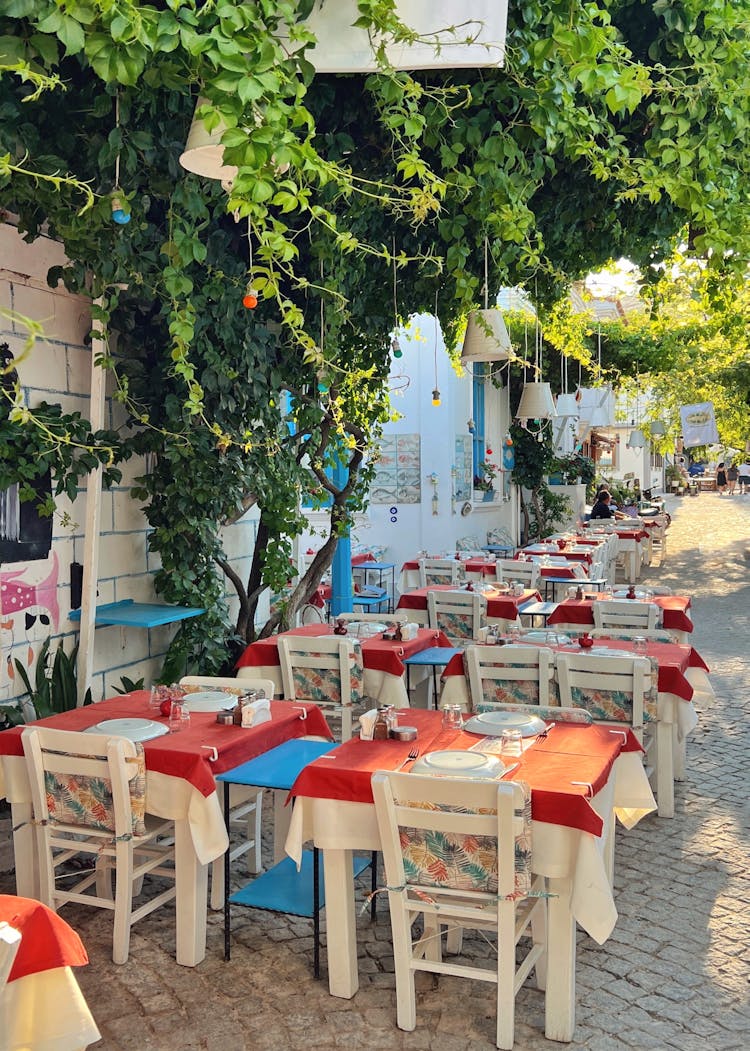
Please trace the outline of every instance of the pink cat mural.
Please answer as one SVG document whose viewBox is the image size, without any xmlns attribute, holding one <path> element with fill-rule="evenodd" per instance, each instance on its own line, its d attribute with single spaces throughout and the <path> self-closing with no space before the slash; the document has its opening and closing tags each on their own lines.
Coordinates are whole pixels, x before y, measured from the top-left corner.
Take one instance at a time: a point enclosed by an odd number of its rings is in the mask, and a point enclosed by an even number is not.
<svg viewBox="0 0 750 1051">
<path fill-rule="evenodd" d="M 54 551 L 45 559 L 0 570 L 0 644 L 2 648 L 2 660 L 0 664 L 0 695 L 6 696 L 14 694 L 16 672 L 13 658 L 18 657 L 30 670 L 36 658 L 38 646 L 33 645 L 58 632 L 59 610 L 57 595 L 59 568 L 57 556 Z M 25 651 L 19 652 L 19 643 L 26 642 Z"/>
</svg>

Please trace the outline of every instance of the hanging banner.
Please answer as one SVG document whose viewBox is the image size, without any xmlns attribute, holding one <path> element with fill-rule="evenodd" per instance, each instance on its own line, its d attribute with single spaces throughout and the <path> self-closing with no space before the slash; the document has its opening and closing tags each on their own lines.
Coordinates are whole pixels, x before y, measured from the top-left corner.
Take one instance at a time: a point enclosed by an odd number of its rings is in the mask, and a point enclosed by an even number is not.
<svg viewBox="0 0 750 1051">
<path fill-rule="evenodd" d="M 467 0 L 458 6 L 454 0 L 396 0 L 396 14 L 403 24 L 416 32 L 417 38 L 409 43 L 386 44 L 386 57 L 396 69 L 407 70 L 453 68 L 499 67 L 503 65 L 508 0 Z M 306 52 L 306 57 L 318 73 L 357 73 L 380 72 L 374 52 L 381 39 L 371 39 L 367 31 L 355 24 L 361 15 L 355 0 L 318 0 L 304 22 L 317 38 L 317 44 Z"/>
<path fill-rule="evenodd" d="M 683 447 L 688 448 L 718 443 L 719 439 L 712 401 L 680 407 Z"/>
</svg>

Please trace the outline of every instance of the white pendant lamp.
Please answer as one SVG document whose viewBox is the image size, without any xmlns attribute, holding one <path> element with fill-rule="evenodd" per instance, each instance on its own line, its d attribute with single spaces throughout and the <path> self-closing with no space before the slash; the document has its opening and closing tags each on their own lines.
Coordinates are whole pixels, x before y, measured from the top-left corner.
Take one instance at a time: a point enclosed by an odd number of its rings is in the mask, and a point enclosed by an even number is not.
<svg viewBox="0 0 750 1051">
<path fill-rule="evenodd" d="M 206 178 L 215 179 L 230 186 L 239 171 L 236 166 L 223 164 L 224 148 L 220 141 L 228 126 L 221 120 L 217 126 L 209 132 L 204 121 L 194 115 L 189 132 L 185 148 L 179 159 L 180 163 L 186 170 Z M 203 106 L 210 105 L 207 99 L 199 97 L 196 107 L 196 111 Z"/>
<path fill-rule="evenodd" d="M 655 420 L 651 422 L 650 429 L 652 436 L 664 436 L 666 433 L 666 427 L 663 421 L 659 420 Z"/>
<path fill-rule="evenodd" d="M 628 441 L 625 445 L 629 448 L 644 448 L 646 444 L 646 440 L 643 432 L 640 428 L 636 428 L 631 431 Z"/>
<path fill-rule="evenodd" d="M 510 338 L 500 310 L 496 308 L 471 311 L 469 316 L 461 353 L 461 363 L 465 366 L 472 362 L 507 361 L 512 348 Z"/>
<path fill-rule="evenodd" d="M 516 419 L 522 420 L 531 419 L 550 419 L 556 417 L 557 414 L 549 382 L 524 383 L 522 394 L 516 414 Z"/>
</svg>

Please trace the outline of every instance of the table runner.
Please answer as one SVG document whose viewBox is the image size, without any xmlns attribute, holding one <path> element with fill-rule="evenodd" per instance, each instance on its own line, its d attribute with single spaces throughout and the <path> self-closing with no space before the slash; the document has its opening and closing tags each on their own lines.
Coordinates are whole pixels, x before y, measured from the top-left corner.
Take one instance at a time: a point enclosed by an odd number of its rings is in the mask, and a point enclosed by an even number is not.
<svg viewBox="0 0 750 1051">
<path fill-rule="evenodd" d="M 521 596 L 514 596 L 504 593 L 498 589 L 481 592 L 487 600 L 487 617 L 501 619 L 516 620 L 520 607 L 532 601 L 541 601 L 541 596 L 537 590 L 524 590 Z M 466 590 L 458 588 L 454 585 L 433 585 L 429 587 L 415 589 L 401 595 L 397 608 L 401 609 L 428 610 L 427 593 L 432 590 L 439 591 L 447 591 Z"/>
<path fill-rule="evenodd" d="M 311 734 L 333 738 L 322 712 L 315 705 L 302 702 L 271 701 L 271 720 L 255 727 L 245 728 L 217 724 L 215 713 L 191 713 L 190 728 L 144 742 L 144 751 L 147 770 L 186 780 L 206 798 L 215 791 L 215 774 L 224 772 L 267 751 L 289 739 Z M 144 718 L 167 722 L 148 707 L 149 695 L 145 690 L 136 692 L 56 715 L 31 724 L 65 730 L 80 731 L 106 719 L 121 718 Z M 0 733 L 0 754 L 23 756 L 21 736 L 22 727 L 16 727 Z M 216 752 L 217 759 L 211 762 L 212 750 Z M 303 708 L 307 717 L 301 718 Z"/>
<path fill-rule="evenodd" d="M 0 920 L 6 922 L 21 933 L 22 938 L 7 981 L 12 982 L 28 975 L 61 967 L 82 966 L 89 962 L 87 953 L 79 936 L 68 924 L 51 909 L 36 900 L 10 895 L 0 894 Z"/>
<path fill-rule="evenodd" d="M 406 641 L 394 641 L 384 640 L 381 634 L 360 641 L 364 668 L 369 670 L 378 671 L 400 677 L 405 673 L 404 659 L 431 647 L 450 647 L 451 643 L 444 633 L 430 629 L 418 629 L 417 638 Z M 280 666 L 278 647 L 278 635 L 256 641 L 247 647 L 237 662 L 236 667 L 265 667 Z M 290 630 L 286 635 L 312 637 L 333 636 L 333 629 L 328 625 L 316 624 Z M 388 623 L 387 613 L 382 619 Z M 343 637 L 357 638 L 353 635 Z"/>
<path fill-rule="evenodd" d="M 477 557 L 473 557 L 468 559 L 459 559 L 459 561 L 467 573 L 476 573 L 481 575 L 494 577 L 496 573 L 496 564 L 495 560 Z M 419 570 L 419 560 L 415 559 L 411 559 L 403 563 L 401 573 Z M 429 556 L 436 557 L 453 558 L 453 556 Z"/>
<path fill-rule="evenodd" d="M 673 595 L 669 596 L 654 596 L 650 599 L 638 598 L 629 601 L 653 602 L 662 610 L 662 623 L 665 630 L 673 629 L 691 633 L 694 626 L 687 612 L 691 605 L 691 598 L 687 596 Z M 593 601 L 612 600 L 613 596 L 603 593 L 597 593 L 593 599 L 565 599 L 549 617 L 547 623 L 551 625 L 566 623 L 594 626 Z"/>
<path fill-rule="evenodd" d="M 536 742 L 523 753 L 511 779 L 528 781 L 532 788 L 532 816 L 534 820 L 563 825 L 600 835 L 602 831 L 602 820 L 590 806 L 588 797 L 596 794 L 607 781 L 613 763 L 622 751 L 640 751 L 641 747 L 632 733 L 593 725 L 556 724 L 554 731 L 545 740 Z M 408 754 L 412 744 L 398 741 L 362 741 L 355 738 L 307 766 L 297 779 L 289 795 L 357 802 L 372 803 L 371 775 L 377 769 L 394 769 Z M 481 736 L 464 731 L 443 730 L 441 713 L 410 709 L 400 713 L 401 721 L 407 720 L 418 729 L 420 754 L 447 749 L 467 750 L 481 740 Z"/>
</svg>

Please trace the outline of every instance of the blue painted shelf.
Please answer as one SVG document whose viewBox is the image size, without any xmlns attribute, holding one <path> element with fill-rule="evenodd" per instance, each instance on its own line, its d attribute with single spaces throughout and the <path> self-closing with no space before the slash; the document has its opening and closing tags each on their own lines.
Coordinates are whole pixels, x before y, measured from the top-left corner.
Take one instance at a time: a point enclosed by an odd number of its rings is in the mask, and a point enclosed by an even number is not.
<svg viewBox="0 0 750 1051">
<path fill-rule="evenodd" d="M 112 625 L 151 628 L 199 616 L 206 612 L 205 608 L 181 607 L 164 604 L 141 603 L 129 599 L 96 606 L 95 622 L 97 626 Z M 78 622 L 81 618 L 81 609 L 70 611 L 69 619 Z"/>
</svg>

